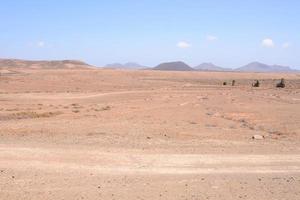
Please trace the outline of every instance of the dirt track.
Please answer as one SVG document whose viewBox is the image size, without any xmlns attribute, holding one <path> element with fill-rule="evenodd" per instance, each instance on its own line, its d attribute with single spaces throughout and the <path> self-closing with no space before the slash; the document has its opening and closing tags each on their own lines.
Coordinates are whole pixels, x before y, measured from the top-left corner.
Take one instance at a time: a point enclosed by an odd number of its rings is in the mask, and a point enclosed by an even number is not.
<svg viewBox="0 0 300 200">
<path fill-rule="evenodd" d="M 55 171 L 59 170 L 66 171 L 92 171 L 96 173 L 129 174 L 175 174 L 212 174 L 235 173 L 300 173 L 300 155 L 238 155 L 194 154 L 145 154 L 105 153 L 97 151 L 85 150 L 64 149 L 26 148 L 1 146 L 0 149 L 1 152 L 0 163 L 2 167 L 19 170 L 29 168 L 32 170 L 37 169 L 42 169 L 48 171 Z"/>
</svg>

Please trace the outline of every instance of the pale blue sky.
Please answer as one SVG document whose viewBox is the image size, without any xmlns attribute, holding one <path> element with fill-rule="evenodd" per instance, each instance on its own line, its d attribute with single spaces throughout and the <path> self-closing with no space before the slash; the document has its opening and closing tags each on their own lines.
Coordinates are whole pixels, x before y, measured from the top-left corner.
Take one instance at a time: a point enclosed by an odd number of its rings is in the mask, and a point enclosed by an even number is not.
<svg viewBox="0 0 300 200">
<path fill-rule="evenodd" d="M 258 61 L 270 64 L 288 65 L 300 69 L 300 1 L 296 0 L 209 0 L 205 1 L 197 0 L 118 0 L 105 1 L 87 0 L 0 0 L 0 57 L 5 58 L 38 59 L 79 59 L 100 66 L 108 63 L 133 61 L 149 66 L 153 66 L 165 61 L 173 61 L 182 60 L 193 66 L 205 62 L 212 62 L 223 67 L 238 67 L 252 61 Z"/>
</svg>

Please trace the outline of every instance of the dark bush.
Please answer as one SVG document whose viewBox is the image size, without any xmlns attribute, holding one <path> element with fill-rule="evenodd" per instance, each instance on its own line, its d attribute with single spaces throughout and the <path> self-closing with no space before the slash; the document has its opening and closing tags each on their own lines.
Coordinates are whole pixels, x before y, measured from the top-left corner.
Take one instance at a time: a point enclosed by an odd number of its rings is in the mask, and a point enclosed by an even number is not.
<svg viewBox="0 0 300 200">
<path fill-rule="evenodd" d="M 285 79 L 284 81 L 283 77 L 279 83 L 277 83 L 276 87 L 279 88 L 285 88 Z"/>
<path fill-rule="evenodd" d="M 251 85 L 254 87 L 259 87 L 260 85 L 260 83 L 257 79 L 256 82 Z"/>
</svg>

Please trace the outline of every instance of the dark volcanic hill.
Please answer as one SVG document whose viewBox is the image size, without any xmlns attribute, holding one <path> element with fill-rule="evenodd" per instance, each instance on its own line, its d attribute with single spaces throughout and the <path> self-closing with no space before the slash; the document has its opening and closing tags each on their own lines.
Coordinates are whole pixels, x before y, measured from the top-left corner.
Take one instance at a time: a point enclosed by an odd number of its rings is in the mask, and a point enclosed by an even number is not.
<svg viewBox="0 0 300 200">
<path fill-rule="evenodd" d="M 73 60 L 56 60 L 48 61 L 44 60 L 38 61 L 27 60 L 13 59 L 0 59 L 0 68 L 3 69 L 23 68 L 24 69 L 82 69 L 93 68 L 90 65 L 81 61 Z"/>
<path fill-rule="evenodd" d="M 275 65 L 269 65 L 257 62 L 253 62 L 241 67 L 236 69 L 236 71 L 254 72 L 293 72 L 298 70 L 294 70 L 287 66 Z"/>
<path fill-rule="evenodd" d="M 215 65 L 212 63 L 203 63 L 195 67 L 196 70 L 203 71 L 231 71 L 232 69 L 227 68 L 223 68 Z"/>
<path fill-rule="evenodd" d="M 160 64 L 157 66 L 151 69 L 155 70 L 172 71 L 192 71 L 196 70 L 185 63 L 180 61 L 176 61 L 178 62 L 169 62 Z"/>
</svg>

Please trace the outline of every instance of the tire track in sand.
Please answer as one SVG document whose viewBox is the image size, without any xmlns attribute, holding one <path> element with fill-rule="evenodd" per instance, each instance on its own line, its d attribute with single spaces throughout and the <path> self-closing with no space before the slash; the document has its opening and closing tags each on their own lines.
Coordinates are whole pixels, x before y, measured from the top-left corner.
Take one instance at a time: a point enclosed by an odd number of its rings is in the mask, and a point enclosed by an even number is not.
<svg viewBox="0 0 300 200">
<path fill-rule="evenodd" d="M 0 168 L 8 168 L 18 170 L 43 170 L 56 172 L 93 171 L 94 173 L 115 174 L 222 174 L 229 173 L 233 174 L 240 173 L 244 174 L 255 173 L 300 173 L 300 154 L 295 155 L 289 154 L 282 155 L 276 154 L 267 155 L 233 154 L 227 154 L 223 155 L 217 154 L 141 154 L 119 153 L 107 153 L 94 150 L 79 150 L 67 149 L 33 148 L 13 147 L 0 145 Z"/>
</svg>

